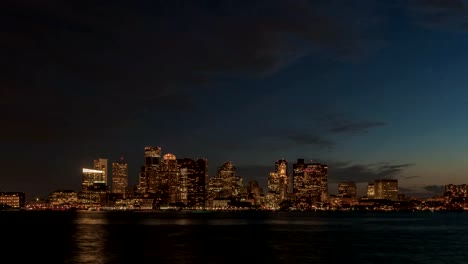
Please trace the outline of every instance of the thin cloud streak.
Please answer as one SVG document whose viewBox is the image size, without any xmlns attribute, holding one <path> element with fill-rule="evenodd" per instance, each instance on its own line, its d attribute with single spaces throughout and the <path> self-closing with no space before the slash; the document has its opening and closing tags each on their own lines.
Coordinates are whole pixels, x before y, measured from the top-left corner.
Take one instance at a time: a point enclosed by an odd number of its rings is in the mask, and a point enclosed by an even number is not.
<svg viewBox="0 0 468 264">
<path fill-rule="evenodd" d="M 383 126 L 388 125 L 384 122 L 353 122 L 355 123 L 350 123 L 330 128 L 328 132 L 337 133 L 357 133 L 368 132 L 369 129 Z"/>
<path fill-rule="evenodd" d="M 381 164 L 372 164 L 368 165 L 364 164 L 355 164 L 347 163 L 333 162 L 329 164 L 329 181 L 335 183 L 337 182 L 354 181 L 358 183 L 372 182 L 377 179 L 383 179 L 387 178 L 394 179 L 398 178 L 406 169 L 414 165 L 410 163 L 396 164 L 391 164 L 386 162 Z"/>
</svg>

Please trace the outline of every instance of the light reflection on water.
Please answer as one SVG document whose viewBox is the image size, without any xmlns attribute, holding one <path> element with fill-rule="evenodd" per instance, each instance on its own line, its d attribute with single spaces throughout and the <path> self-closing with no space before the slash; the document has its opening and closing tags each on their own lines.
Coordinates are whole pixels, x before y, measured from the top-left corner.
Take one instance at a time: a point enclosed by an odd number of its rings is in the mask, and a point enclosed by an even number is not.
<svg viewBox="0 0 468 264">
<path fill-rule="evenodd" d="M 414 217 L 410 215 L 381 215 L 377 216 L 355 215 L 270 215 L 266 217 L 238 217 L 229 214 L 201 215 L 125 214 L 114 215 L 104 212 L 79 212 L 73 221 L 74 233 L 71 238 L 73 245 L 70 256 L 65 263 L 184 263 L 218 263 L 223 262 L 236 263 L 249 262 L 250 256 L 262 256 L 265 263 L 309 263 L 322 264 L 346 262 L 368 264 L 402 263 L 415 264 L 455 263 L 467 263 L 468 253 L 466 245 L 468 241 L 468 215 L 446 215 Z"/>
<path fill-rule="evenodd" d="M 95 213 L 79 213 L 74 222 L 76 226 L 76 231 L 72 238 L 74 245 L 74 249 L 71 259 L 65 263 L 91 263 L 95 264 L 108 263 L 111 261 L 111 257 L 106 250 L 106 243 L 108 243 L 108 237 L 109 235 L 106 226 L 108 222 L 107 218 Z"/>
</svg>

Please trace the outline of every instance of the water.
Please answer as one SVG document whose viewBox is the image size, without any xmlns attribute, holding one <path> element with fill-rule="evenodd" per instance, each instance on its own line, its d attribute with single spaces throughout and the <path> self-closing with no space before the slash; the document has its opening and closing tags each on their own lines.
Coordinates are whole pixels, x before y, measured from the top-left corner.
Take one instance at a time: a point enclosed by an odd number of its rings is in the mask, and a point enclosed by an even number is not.
<svg viewBox="0 0 468 264">
<path fill-rule="evenodd" d="M 227 213 L 172 213 L 116 212 L 58 212 L 20 211 L 16 212 L 0 212 L 0 248 L 3 255 L 20 263 L 196 263 L 334 263 L 364 263 L 446 264 L 468 263 L 468 213 L 428 212 L 404 213 L 391 212 L 383 213 L 325 212 L 303 213 L 277 213 L 255 212 Z"/>
</svg>

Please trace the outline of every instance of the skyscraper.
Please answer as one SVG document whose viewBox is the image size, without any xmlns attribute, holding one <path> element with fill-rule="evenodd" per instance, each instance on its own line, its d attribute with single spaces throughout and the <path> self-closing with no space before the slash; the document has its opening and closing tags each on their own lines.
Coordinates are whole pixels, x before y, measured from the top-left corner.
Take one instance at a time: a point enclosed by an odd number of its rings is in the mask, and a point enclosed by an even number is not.
<svg viewBox="0 0 468 264">
<path fill-rule="evenodd" d="M 105 181 L 105 174 L 103 170 L 99 170 L 83 168 L 82 171 L 82 190 L 78 194 L 78 203 L 82 206 L 89 207 L 102 206 L 106 204 L 107 200 L 108 191 L 108 187 Z"/>
<path fill-rule="evenodd" d="M 381 199 L 398 200 L 398 180 L 396 179 L 379 179 L 374 181 L 375 187 L 375 198 L 377 199 Z"/>
<path fill-rule="evenodd" d="M 289 188 L 289 184 L 288 165 L 287 161 L 283 159 L 275 161 L 275 170 L 269 173 L 268 182 L 268 192 L 266 195 L 266 207 L 269 209 L 278 209 L 281 202 L 287 199 L 287 196 Z"/>
<path fill-rule="evenodd" d="M 243 182 L 243 178 L 236 176 L 236 168 L 230 160 L 218 168 L 217 176 L 212 180 L 218 183 L 217 188 L 218 186 L 217 194 L 215 198 L 239 198 L 242 192 Z"/>
<path fill-rule="evenodd" d="M 120 194 L 124 197 L 126 196 L 126 192 L 128 185 L 128 165 L 125 161 L 123 157 L 121 157 L 120 161 L 112 163 L 112 193 Z"/>
<path fill-rule="evenodd" d="M 141 168 L 140 173 L 138 188 L 138 193 L 150 193 L 154 194 L 158 192 L 158 190 L 160 183 L 160 173 L 161 147 L 147 146 L 144 149 L 144 164 Z"/>
<path fill-rule="evenodd" d="M 293 164 L 293 192 L 297 198 L 303 197 L 307 197 L 316 202 L 327 202 L 328 198 L 328 166 L 324 164 L 316 163 L 305 163 L 303 159 L 298 159 L 296 163 Z"/>
<path fill-rule="evenodd" d="M 371 199 L 375 198 L 375 185 L 372 181 L 371 183 L 368 183 L 367 190 L 367 197 Z"/>
<path fill-rule="evenodd" d="M 208 163 L 207 159 L 199 159 L 195 161 L 191 159 L 185 158 L 183 159 L 177 159 L 177 163 L 180 170 L 180 176 L 181 182 L 180 186 L 182 189 L 180 193 L 181 201 L 189 207 L 196 209 L 200 209 L 205 208 L 206 198 L 206 194 L 205 187 L 208 170 Z"/>
<path fill-rule="evenodd" d="M 147 146 L 144 148 L 145 162 L 145 166 L 149 166 L 158 165 L 160 164 L 161 156 L 161 147 Z"/>
<path fill-rule="evenodd" d="M 162 161 L 161 160 L 160 172 L 163 184 L 167 184 L 168 198 L 168 203 L 174 203 L 179 202 L 178 195 L 179 189 L 179 185 L 183 183 L 179 181 L 179 170 L 176 157 L 175 155 L 169 153 L 164 155 Z"/>
<path fill-rule="evenodd" d="M 348 196 L 347 197 L 355 198 L 357 194 L 357 187 L 355 182 L 349 181 L 351 182 L 343 182 L 338 184 L 338 195 L 342 197 Z"/>
<path fill-rule="evenodd" d="M 289 186 L 288 164 L 286 160 L 282 159 L 275 162 L 275 170 L 272 172 L 270 172 L 268 183 L 268 192 L 278 194 L 280 200 L 284 200 L 288 194 Z"/>
<path fill-rule="evenodd" d="M 94 169 L 97 170 L 101 170 L 103 173 L 102 178 L 103 176 L 104 182 L 107 186 L 108 184 L 108 159 L 99 158 L 99 159 L 94 160 Z"/>
<path fill-rule="evenodd" d="M 85 191 L 92 190 L 93 185 L 105 185 L 105 183 L 104 172 L 101 170 L 97 170 L 85 168 L 83 168 L 82 171 L 82 190 Z"/>
</svg>

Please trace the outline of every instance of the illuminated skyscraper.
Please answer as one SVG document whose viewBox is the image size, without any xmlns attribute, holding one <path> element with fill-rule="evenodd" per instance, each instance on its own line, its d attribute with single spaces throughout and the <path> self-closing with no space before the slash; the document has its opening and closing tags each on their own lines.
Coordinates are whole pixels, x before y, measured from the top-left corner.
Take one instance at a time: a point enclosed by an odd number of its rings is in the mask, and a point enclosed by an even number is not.
<svg viewBox="0 0 468 264">
<path fill-rule="evenodd" d="M 268 184 L 268 192 L 278 194 L 280 200 L 284 200 L 286 197 L 288 192 L 289 186 L 288 164 L 286 160 L 282 159 L 275 162 L 275 171 L 270 173 Z"/>
<path fill-rule="evenodd" d="M 142 194 L 143 193 L 148 193 L 157 194 L 160 183 L 160 173 L 161 147 L 147 146 L 144 149 L 145 164 L 141 168 L 138 187 L 138 192 Z"/>
<path fill-rule="evenodd" d="M 104 172 L 101 170 L 97 170 L 93 169 L 83 168 L 82 171 L 82 190 L 84 191 L 91 190 L 93 189 L 93 185 L 105 185 L 105 179 Z"/>
<path fill-rule="evenodd" d="M 108 187 L 105 182 L 104 175 L 104 171 L 92 169 L 82 168 L 82 190 L 78 194 L 78 204 L 81 206 L 90 207 L 94 207 L 103 206 L 107 203 Z"/>
<path fill-rule="evenodd" d="M 208 203 L 210 207 L 213 200 L 217 198 L 224 199 L 239 199 L 243 191 L 243 178 L 236 176 L 236 169 L 232 162 L 228 161 L 218 168 L 217 176 L 213 177 L 209 179 L 208 188 Z"/>
<path fill-rule="evenodd" d="M 125 161 L 123 157 L 117 162 L 113 162 L 112 165 L 112 193 L 115 193 L 123 195 L 123 197 L 126 197 L 126 190 L 128 186 L 128 165 Z"/>
<path fill-rule="evenodd" d="M 161 155 L 161 147 L 147 146 L 144 148 L 145 162 L 145 166 L 147 166 L 160 165 Z"/>
<path fill-rule="evenodd" d="M 268 192 L 266 196 L 266 207 L 269 209 L 278 209 L 281 202 L 288 198 L 287 197 L 289 186 L 288 164 L 286 160 L 282 159 L 275 162 L 275 170 L 269 174 L 268 181 Z"/>
<path fill-rule="evenodd" d="M 196 209 L 200 209 L 205 208 L 206 199 L 206 195 L 205 186 L 208 173 L 208 163 L 207 159 L 199 159 L 195 161 L 191 159 L 185 158 L 183 159 L 177 159 L 177 164 L 180 170 L 180 187 L 181 189 L 179 193 L 180 195 L 181 201 L 189 207 Z"/>
<path fill-rule="evenodd" d="M 348 196 L 347 197 L 355 198 L 357 194 L 357 190 L 356 183 L 351 181 L 352 182 L 343 182 L 338 184 L 338 195 L 342 197 Z"/>
<path fill-rule="evenodd" d="M 328 166 L 324 164 L 316 163 L 305 163 L 303 159 L 298 159 L 296 163 L 293 164 L 293 192 L 297 198 L 303 197 L 307 197 L 311 199 L 315 202 L 327 202 L 328 198 Z"/>
<path fill-rule="evenodd" d="M 108 159 L 99 158 L 99 159 L 94 160 L 94 169 L 97 170 L 101 170 L 103 173 L 102 177 L 105 184 L 108 185 Z"/>
<path fill-rule="evenodd" d="M 168 203 L 174 203 L 179 202 L 178 196 L 179 190 L 179 170 L 176 157 L 175 155 L 169 153 L 164 155 L 162 161 L 161 160 L 160 172 L 162 180 L 162 183 L 167 185 L 168 197 Z"/>
<path fill-rule="evenodd" d="M 385 199 L 394 200 L 394 201 L 398 200 L 398 180 L 396 179 L 380 179 L 374 181 L 375 187 L 375 198 L 378 199 Z"/>
<path fill-rule="evenodd" d="M 368 183 L 367 190 L 367 197 L 373 199 L 375 196 L 375 184 L 373 183 Z"/>
</svg>

